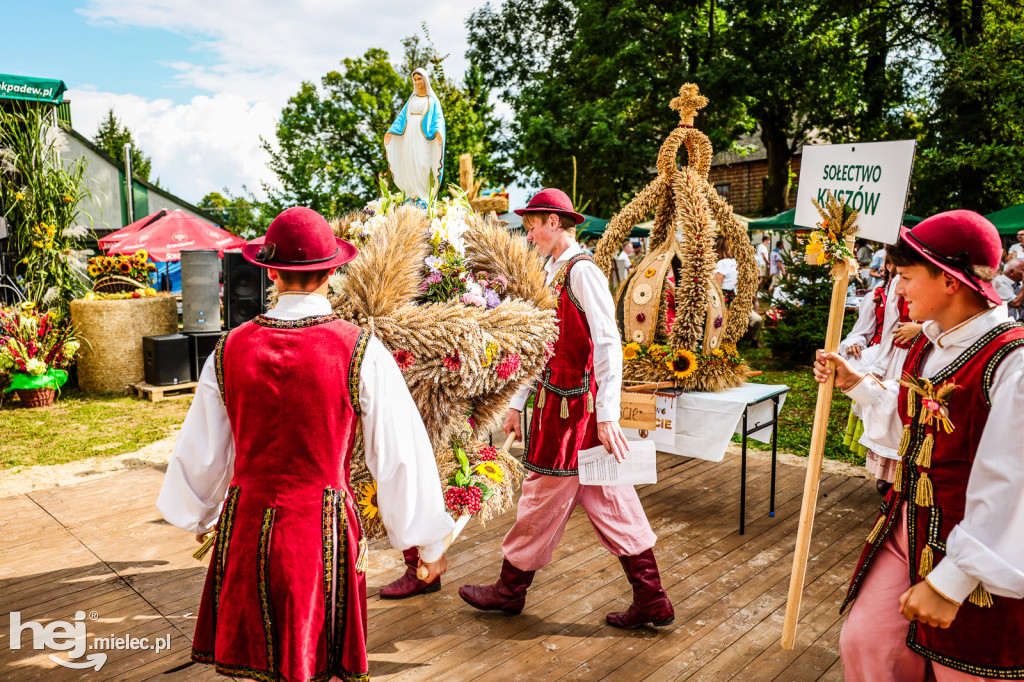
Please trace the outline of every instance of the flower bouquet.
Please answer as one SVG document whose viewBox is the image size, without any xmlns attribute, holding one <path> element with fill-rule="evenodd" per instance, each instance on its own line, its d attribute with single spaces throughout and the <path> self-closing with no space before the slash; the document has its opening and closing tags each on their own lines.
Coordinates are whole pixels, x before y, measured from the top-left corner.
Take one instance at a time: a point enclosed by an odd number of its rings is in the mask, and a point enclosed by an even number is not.
<svg viewBox="0 0 1024 682">
<path fill-rule="evenodd" d="M 557 335 L 553 299 L 539 258 L 520 237 L 515 237 L 495 222 L 485 219 L 471 210 L 464 194 L 431 202 L 426 209 L 400 201 L 382 185 L 382 199 L 370 203 L 362 212 L 334 221 L 335 233 L 360 245 L 360 254 L 330 281 L 330 295 L 336 314 L 369 330 L 391 351 L 418 406 L 433 446 L 447 506 L 453 517 L 478 516 L 483 523 L 509 509 L 523 475 L 521 464 L 506 452 L 489 446 L 485 438 L 501 422 L 509 401 L 521 384 L 538 374 Z M 369 539 L 385 537 L 376 502 L 376 485 L 366 469 L 360 440 L 352 463 L 352 485 L 358 499 L 363 527 Z"/>
<path fill-rule="evenodd" d="M 16 391 L 24 404 L 30 407 L 52 404 L 57 390 L 67 381 L 68 375 L 65 368 L 71 365 L 80 346 L 72 329 L 63 323 L 58 314 L 53 312 L 38 313 L 33 303 L 27 302 L 16 308 L 0 308 L 0 371 L 11 374 L 11 384 L 4 392 Z"/>
<path fill-rule="evenodd" d="M 89 276 L 93 281 L 93 291 L 101 293 L 120 293 L 131 292 L 140 288 L 145 289 L 151 285 L 150 274 L 156 271 L 156 266 L 148 261 L 148 255 L 146 251 L 140 250 L 130 255 L 98 256 L 89 259 L 87 268 Z"/>
</svg>

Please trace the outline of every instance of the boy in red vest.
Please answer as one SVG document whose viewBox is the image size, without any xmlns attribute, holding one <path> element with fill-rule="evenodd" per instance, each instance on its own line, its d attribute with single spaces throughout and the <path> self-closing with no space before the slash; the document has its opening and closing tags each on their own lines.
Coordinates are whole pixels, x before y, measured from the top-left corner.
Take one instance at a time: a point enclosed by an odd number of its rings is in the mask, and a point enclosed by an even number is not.
<svg viewBox="0 0 1024 682">
<path fill-rule="evenodd" d="M 432 582 L 446 570 L 442 539 L 455 526 L 444 507 L 434 454 L 419 413 L 392 355 L 364 330 L 336 317 L 327 298 L 327 280 L 333 269 L 355 258 L 356 248 L 334 235 L 328 223 L 313 210 L 296 206 L 283 212 L 270 224 L 266 235 L 243 247 L 244 258 L 267 269 L 280 294 L 276 307 L 226 334 L 203 369 L 196 394 L 178 438 L 157 505 L 168 522 L 198 535 L 215 528 L 217 535 L 196 624 L 192 654 L 194 661 L 213 664 L 221 674 L 260 680 L 368 680 L 366 649 L 367 619 L 364 540 L 349 476 L 356 427 L 362 427 L 367 467 L 377 482 L 376 505 L 393 542 L 399 549 L 417 545 Z"/>
<path fill-rule="evenodd" d="M 959 210 L 939 214 L 902 233 L 900 242 L 888 251 L 902 278 L 896 293 L 905 297 L 911 319 L 926 320 L 903 365 L 903 379 L 883 382 L 856 372 L 836 354 L 820 352 L 814 370 L 819 382 L 835 371 L 836 385 L 862 406 L 866 434 L 897 449 L 901 459 L 893 485 L 868 538 L 843 608 L 853 602 L 839 642 L 846 678 L 853 682 L 1002 679 L 1024 679 L 1024 447 L 1024 328 L 1009 319 L 1006 308 L 991 283 L 1000 261 L 1000 238 L 993 224 L 975 212 Z"/>
<path fill-rule="evenodd" d="M 615 627 L 634 628 L 649 624 L 668 625 L 675 619 L 672 605 L 663 589 L 652 548 L 656 539 L 633 486 L 581 486 L 578 478 L 577 452 L 602 445 L 620 461 L 628 455 L 628 445 L 618 424 L 622 369 L 622 347 L 606 278 L 590 257 L 583 253 L 574 238 L 576 226 L 584 220 L 561 189 L 545 189 L 533 197 L 526 208 L 516 210 L 539 254 L 550 257 L 546 265 L 548 284 L 555 288 L 560 333 L 535 393 L 534 414 L 525 445 L 525 467 L 530 473 L 523 484 L 515 523 L 502 542 L 503 564 L 498 581 L 492 585 L 460 587 L 460 597 L 478 609 L 520 614 L 535 572 L 549 562 L 576 504 L 583 506 L 603 546 L 617 556 L 633 589 L 633 602 L 628 611 L 607 614 L 607 622 Z M 520 415 L 531 392 L 529 386 L 514 397 L 503 429 L 520 435 Z"/>
</svg>

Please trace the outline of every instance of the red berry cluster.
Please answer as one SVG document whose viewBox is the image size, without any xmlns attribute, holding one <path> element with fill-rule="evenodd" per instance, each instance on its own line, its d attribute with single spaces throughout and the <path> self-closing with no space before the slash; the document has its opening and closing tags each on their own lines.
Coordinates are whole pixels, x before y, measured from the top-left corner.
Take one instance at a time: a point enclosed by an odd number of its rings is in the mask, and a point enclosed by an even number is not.
<svg viewBox="0 0 1024 682">
<path fill-rule="evenodd" d="M 481 508 L 482 491 L 479 487 L 471 486 L 467 488 L 457 487 L 449 487 L 445 493 L 445 499 L 447 508 L 452 511 L 460 512 L 467 512 L 472 515 L 478 513 Z"/>
<path fill-rule="evenodd" d="M 481 449 L 478 454 L 478 460 L 483 462 L 496 460 L 498 455 L 496 448 L 488 446 Z"/>
</svg>

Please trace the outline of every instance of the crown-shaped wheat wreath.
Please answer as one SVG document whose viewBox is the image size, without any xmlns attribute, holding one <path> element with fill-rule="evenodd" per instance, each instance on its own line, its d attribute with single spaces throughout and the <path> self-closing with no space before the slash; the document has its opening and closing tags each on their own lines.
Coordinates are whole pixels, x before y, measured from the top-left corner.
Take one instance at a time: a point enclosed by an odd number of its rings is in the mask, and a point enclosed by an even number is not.
<svg viewBox="0 0 1024 682">
<path fill-rule="evenodd" d="M 624 379 L 636 381 L 673 380 L 687 390 L 717 391 L 744 383 L 747 368 L 736 351 L 736 344 L 746 331 L 757 284 L 756 257 L 746 231 L 734 215 L 731 207 L 707 181 L 713 150 L 708 137 L 692 126 L 698 110 L 709 103 L 694 84 L 684 84 L 669 106 L 680 114 L 680 124 L 662 144 L 657 161 L 657 176 L 613 217 L 596 250 L 595 261 L 609 275 L 616 257 L 634 226 L 654 212 L 654 223 L 648 243 L 648 253 L 617 293 L 616 311 L 625 347 Z M 714 244 L 717 235 L 725 236 L 737 262 L 738 278 L 734 299 L 729 306 L 712 276 L 716 263 Z M 677 167 L 676 156 L 683 145 L 688 152 L 688 165 Z"/>
</svg>

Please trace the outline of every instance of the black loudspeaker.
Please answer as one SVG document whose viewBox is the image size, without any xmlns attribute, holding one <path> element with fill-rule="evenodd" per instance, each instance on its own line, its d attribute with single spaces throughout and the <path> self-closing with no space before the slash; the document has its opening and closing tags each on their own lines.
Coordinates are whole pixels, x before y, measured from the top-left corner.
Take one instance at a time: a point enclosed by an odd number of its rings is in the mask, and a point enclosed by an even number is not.
<svg viewBox="0 0 1024 682">
<path fill-rule="evenodd" d="M 190 332 L 186 333 L 189 343 L 189 355 L 192 380 L 198 381 L 208 357 L 212 354 L 216 347 L 217 343 L 224 333 L 219 331 L 217 332 Z"/>
<path fill-rule="evenodd" d="M 143 337 L 144 371 L 145 382 L 155 386 L 167 386 L 191 381 L 191 368 L 189 360 L 189 338 L 181 334 L 173 334 L 160 336 Z"/>
<path fill-rule="evenodd" d="M 228 331 L 266 311 L 267 307 L 266 291 L 270 285 L 266 269 L 252 264 L 245 260 L 240 252 L 225 252 L 223 261 L 224 273 L 224 326 Z"/>
<path fill-rule="evenodd" d="M 215 332 L 221 330 L 220 307 L 220 262 L 217 250 L 187 250 L 181 252 L 182 310 L 183 330 L 187 332 Z"/>
</svg>

